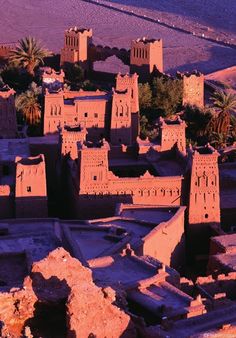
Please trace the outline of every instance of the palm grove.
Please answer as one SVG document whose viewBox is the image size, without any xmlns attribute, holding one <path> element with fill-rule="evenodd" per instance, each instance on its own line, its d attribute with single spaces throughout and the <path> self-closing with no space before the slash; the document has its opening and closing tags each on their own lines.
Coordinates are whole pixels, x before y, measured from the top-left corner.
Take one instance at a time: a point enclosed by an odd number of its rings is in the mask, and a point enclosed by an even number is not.
<svg viewBox="0 0 236 338">
<path fill-rule="evenodd" d="M 236 109 L 236 96 L 232 94 L 228 94 L 222 90 L 213 94 L 211 98 L 212 104 L 204 109 L 200 109 L 196 107 L 182 106 L 182 80 L 167 77 L 161 74 L 159 74 L 151 79 L 149 83 L 139 84 L 140 118 L 140 133 L 142 138 L 148 137 L 154 140 L 158 135 L 158 130 L 156 126 L 156 121 L 159 116 L 170 118 L 177 114 L 181 114 L 181 117 L 187 122 L 187 134 L 188 142 L 194 144 L 203 144 L 209 142 L 217 148 L 233 143 L 236 139 L 236 121 L 234 117 L 231 113 Z M 1 70 L 1 82 L 15 89 L 17 94 L 16 99 L 16 107 L 18 114 L 18 119 L 22 122 L 27 123 L 29 127 L 29 134 L 33 135 L 41 133 L 42 116 L 41 112 L 43 109 L 42 91 L 37 71 L 40 65 L 44 65 L 44 59 L 52 54 L 46 49 L 33 37 L 27 37 L 20 40 L 16 48 L 12 50 L 6 65 Z M 97 88 L 87 80 L 84 82 L 84 75 L 80 66 L 76 64 L 74 65 L 66 65 L 65 69 L 66 81 L 67 85 L 74 89 L 82 88 L 92 90 Z"/>
</svg>

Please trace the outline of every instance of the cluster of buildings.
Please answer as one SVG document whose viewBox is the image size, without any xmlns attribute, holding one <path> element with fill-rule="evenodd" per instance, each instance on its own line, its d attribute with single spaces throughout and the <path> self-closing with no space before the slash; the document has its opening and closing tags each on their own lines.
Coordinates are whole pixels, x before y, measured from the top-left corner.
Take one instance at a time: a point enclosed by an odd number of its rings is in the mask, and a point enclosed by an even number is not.
<svg viewBox="0 0 236 338">
<path fill-rule="evenodd" d="M 203 147 L 187 147 L 185 134 L 186 124 L 179 116 L 171 120 L 160 118 L 158 123 L 159 137 L 155 142 L 139 139 L 139 105 L 138 80 L 145 81 L 155 69 L 163 73 L 163 56 L 162 41 L 143 38 L 132 42 L 130 53 L 130 74 L 116 76 L 116 82 L 112 91 L 70 91 L 64 85 L 64 72 L 44 67 L 41 74 L 44 97 L 43 137 L 18 138 L 13 91 L 7 87 L 0 88 L 0 291 L 5 292 L 10 305 L 15 288 L 24 288 L 33 262 L 39 262 L 60 245 L 92 272 L 94 283 L 102 290 L 113 289 L 115 302 L 120 309 L 130 316 L 130 322 L 134 323 L 136 334 L 146 337 L 199 337 L 204 333 L 215 335 L 218 329 L 225 334 L 232 331 L 236 320 L 235 309 L 235 236 L 233 232 L 232 215 L 236 215 L 235 198 L 236 179 L 232 173 L 235 168 L 233 164 L 220 166 L 218 162 L 219 154 L 210 144 Z M 86 71 L 90 71 L 99 51 L 100 58 L 121 51 L 103 49 L 92 44 L 92 30 L 81 30 L 75 27 L 65 32 L 64 46 L 61 53 L 61 64 L 79 62 Z M 204 106 L 204 76 L 196 72 L 192 74 L 177 74 L 183 84 L 183 104 Z M 6 320 L 3 333 L 9 330 L 12 337 L 17 337 L 18 330 L 25 328 L 24 323 L 13 325 Z M 189 274 L 196 277 L 192 280 L 181 277 L 187 270 L 188 257 L 195 260 L 196 265 Z M 199 262 L 207 264 L 207 277 L 199 277 Z M 57 268 L 54 277 L 60 281 L 69 277 Z M 18 294 L 18 313 L 24 306 L 25 298 Z M 47 296 L 47 305 L 57 307 L 56 300 Z M 54 259 L 55 266 L 66 259 L 64 253 L 59 255 L 60 262 Z M 134 330 L 126 336 L 135 337 Z"/>
</svg>

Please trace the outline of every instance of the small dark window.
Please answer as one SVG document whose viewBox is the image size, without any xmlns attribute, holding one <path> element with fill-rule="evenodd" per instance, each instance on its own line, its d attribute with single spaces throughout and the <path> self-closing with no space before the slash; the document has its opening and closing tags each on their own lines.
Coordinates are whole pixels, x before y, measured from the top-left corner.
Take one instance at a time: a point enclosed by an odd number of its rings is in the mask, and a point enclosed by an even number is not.
<svg viewBox="0 0 236 338">
<path fill-rule="evenodd" d="M 86 113 L 88 112 L 84 113 L 84 117 L 88 117 L 88 113 Z"/>
<path fill-rule="evenodd" d="M 207 219 L 208 218 L 208 214 L 205 214 L 205 218 Z"/>
<path fill-rule="evenodd" d="M 97 180 L 97 176 L 93 176 L 93 180 L 97 181 L 95 180 Z"/>
<path fill-rule="evenodd" d="M 95 118 L 98 118 L 98 114 L 96 112 L 94 115 Z"/>
<path fill-rule="evenodd" d="M 27 192 L 31 192 L 31 186 L 27 186 Z"/>
<path fill-rule="evenodd" d="M 123 117 L 123 113 L 120 113 L 120 116 Z"/>
</svg>

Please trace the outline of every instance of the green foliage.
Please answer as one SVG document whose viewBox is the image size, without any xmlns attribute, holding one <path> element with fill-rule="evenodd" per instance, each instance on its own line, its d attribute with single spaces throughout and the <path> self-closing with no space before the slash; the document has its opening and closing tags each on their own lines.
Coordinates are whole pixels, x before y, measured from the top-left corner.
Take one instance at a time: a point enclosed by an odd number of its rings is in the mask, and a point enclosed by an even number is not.
<svg viewBox="0 0 236 338">
<path fill-rule="evenodd" d="M 212 118 L 212 114 L 209 110 L 205 111 L 197 107 L 187 106 L 186 107 L 184 113 L 185 114 L 181 117 L 186 121 L 187 126 L 186 131 L 186 137 L 192 145 L 193 144 L 197 144 L 195 143 L 203 144 L 207 142 L 208 141 L 207 136 L 208 134 L 207 127 Z"/>
<path fill-rule="evenodd" d="M 213 102 L 215 108 L 217 108 L 222 112 L 228 112 L 236 109 L 236 96 L 235 94 L 227 93 L 222 90 L 215 92 L 211 98 L 210 98 Z"/>
<path fill-rule="evenodd" d="M 88 80 L 86 80 L 82 83 L 81 87 L 83 90 L 90 91 L 96 91 L 98 88 L 98 86 L 97 86 L 93 83 Z"/>
<path fill-rule="evenodd" d="M 31 135 L 36 133 L 37 134 L 39 133 L 41 121 L 41 107 L 40 100 L 42 92 L 42 91 L 41 87 L 37 87 L 37 86 L 34 82 L 30 85 L 29 89 L 17 96 L 15 102 L 17 111 L 22 115 L 25 120 L 29 125 L 30 126 L 29 131 Z"/>
<path fill-rule="evenodd" d="M 223 91 L 218 91 L 214 93 L 214 95 L 210 98 L 213 102 L 215 108 L 219 111 L 218 116 L 214 117 L 210 123 L 209 124 L 208 129 L 210 133 L 215 133 L 224 135 L 225 139 L 226 137 L 227 139 L 230 128 L 231 116 L 231 111 L 234 111 L 236 108 L 236 95 L 230 93 L 228 94 Z"/>
<path fill-rule="evenodd" d="M 1 71 L 1 73 L 0 73 L 3 83 L 7 84 L 10 88 L 12 88 L 17 92 L 21 92 L 27 90 L 27 89 L 32 81 L 33 77 L 26 71 L 20 69 L 11 65 L 6 65 Z"/>
<path fill-rule="evenodd" d="M 149 123 L 147 117 L 144 115 L 143 115 L 140 120 L 140 135 L 141 139 L 143 139 L 150 138 L 148 139 L 153 140 L 157 138 L 157 130 L 153 125 Z"/>
<path fill-rule="evenodd" d="M 152 100 L 153 108 L 160 112 L 160 115 L 164 117 L 169 117 L 175 114 L 181 108 L 183 95 L 182 80 L 168 78 L 162 77 L 157 77 L 153 79 L 152 88 Z"/>
<path fill-rule="evenodd" d="M 11 51 L 9 59 L 10 64 L 14 66 L 26 69 L 28 73 L 34 76 L 34 71 L 37 66 L 44 63 L 44 58 L 52 54 L 47 50 L 43 48 L 35 38 L 31 37 L 27 37 L 20 40 L 17 46 L 14 50 Z"/>
<path fill-rule="evenodd" d="M 143 111 L 147 109 L 150 109 L 152 105 L 152 93 L 150 85 L 147 83 L 143 84 L 139 84 L 139 100 L 140 110 Z"/>
<path fill-rule="evenodd" d="M 77 87 L 81 85 L 81 84 L 84 80 L 84 72 L 82 68 L 79 64 L 80 63 L 71 64 L 73 63 L 66 63 L 64 66 L 65 78 L 66 82 L 70 85 L 75 89 L 77 89 Z"/>
<path fill-rule="evenodd" d="M 155 128 L 155 123 L 156 119 L 160 116 L 166 117 L 170 117 L 174 114 L 181 108 L 183 91 L 182 88 L 182 82 L 179 80 L 172 79 L 162 76 L 160 77 L 155 77 L 153 80 L 151 85 L 147 83 L 143 84 L 139 84 L 139 95 L 140 113 L 142 117 L 140 122 L 140 126 L 141 136 L 144 137 L 154 138 L 157 136 L 157 132 Z"/>
<path fill-rule="evenodd" d="M 148 120 L 144 114 L 140 119 L 140 133 L 141 137 L 145 139 L 148 135 L 147 129 L 148 125 Z"/>
<path fill-rule="evenodd" d="M 214 148 L 218 149 L 226 147 L 228 142 L 227 143 L 228 139 L 227 135 L 221 133 L 211 132 L 213 133 L 209 134 L 209 141 Z"/>
</svg>

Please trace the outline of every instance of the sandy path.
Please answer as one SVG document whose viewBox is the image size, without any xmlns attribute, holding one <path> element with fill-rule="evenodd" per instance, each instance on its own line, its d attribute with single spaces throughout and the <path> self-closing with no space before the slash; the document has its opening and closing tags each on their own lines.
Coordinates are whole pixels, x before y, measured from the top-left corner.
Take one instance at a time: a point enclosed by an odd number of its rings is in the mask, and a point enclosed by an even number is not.
<svg viewBox="0 0 236 338">
<path fill-rule="evenodd" d="M 200 39 L 196 37 L 176 32 L 172 30 L 144 20 L 133 17 L 78 0 L 42 0 L 38 1 L 32 0 L 0 0 L 0 10 L 1 14 L 0 29 L 0 42 L 13 42 L 24 36 L 31 34 L 42 40 L 46 46 L 54 51 L 59 51 L 63 43 L 63 30 L 70 26 L 92 27 L 94 32 L 94 42 L 99 44 L 129 48 L 131 39 L 139 37 L 146 36 L 158 38 L 162 37 L 164 41 L 164 57 L 166 72 L 174 71 L 178 68 L 181 70 L 191 70 L 197 68 L 205 73 L 209 73 L 222 68 L 234 65 L 236 62 L 236 54 L 235 50 L 217 45 Z M 122 71 L 122 65 L 118 65 L 118 69 Z M 112 68 L 112 61 L 109 66 Z"/>
</svg>

